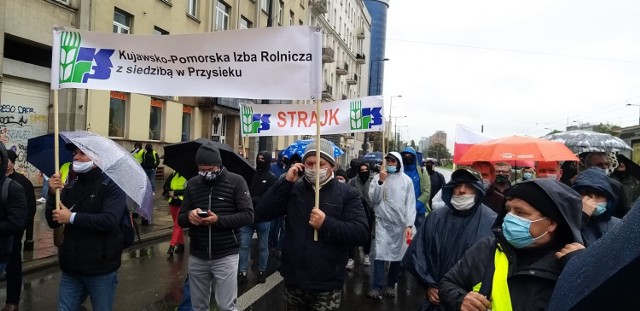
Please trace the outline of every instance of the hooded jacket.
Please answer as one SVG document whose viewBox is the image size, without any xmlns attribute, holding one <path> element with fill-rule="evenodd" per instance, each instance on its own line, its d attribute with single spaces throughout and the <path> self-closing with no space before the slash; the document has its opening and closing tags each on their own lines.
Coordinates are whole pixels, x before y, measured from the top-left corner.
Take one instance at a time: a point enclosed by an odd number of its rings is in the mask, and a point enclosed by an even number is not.
<svg viewBox="0 0 640 311">
<path fill-rule="evenodd" d="M 0 263 L 7 262 L 12 251 L 13 239 L 13 235 L 20 235 L 25 226 L 27 217 L 27 204 L 24 189 L 16 182 L 9 179 L 5 176 L 8 163 L 8 158 L 4 144 L 0 143 L 0 189 L 7 178 L 9 185 L 6 203 L 0 199 Z"/>
<path fill-rule="evenodd" d="M 575 242 L 582 243 L 580 231 L 581 207 L 581 199 L 575 191 L 562 183 L 548 179 L 535 179 L 524 183 L 535 183 L 547 194 L 556 205 L 566 223 L 559 223 L 558 234 L 564 230 L 568 235 L 563 242 L 559 234 L 548 244 L 532 248 L 515 249 L 507 242 L 502 233 L 501 227 L 504 215 L 499 216 L 493 227 L 494 237 L 488 237 L 481 240 L 470 248 L 450 271 L 446 273 L 439 286 L 439 295 L 441 302 L 447 310 L 460 310 L 464 296 L 480 283 L 486 280 L 486 269 L 493 263 L 497 246 L 505 254 L 509 262 L 508 267 L 507 280 L 512 310 L 547 310 L 550 299 L 559 275 L 563 268 L 562 262 L 555 258 L 555 253 L 567 243 Z"/>
<path fill-rule="evenodd" d="M 431 188 L 431 183 L 430 178 L 426 170 L 419 165 L 416 151 L 412 147 L 407 147 L 401 152 L 401 156 L 408 153 L 412 155 L 415 160 L 415 163 L 411 165 L 404 165 L 404 173 L 411 178 L 416 198 L 416 210 L 418 214 L 424 215 L 427 211 L 431 211 L 429 204 Z M 401 162 L 402 158 L 400 158 Z"/>
<path fill-rule="evenodd" d="M 581 172 L 577 177 L 572 187 L 575 190 L 580 193 L 583 190 L 589 191 L 588 188 L 593 188 L 606 195 L 607 199 L 606 211 L 602 214 L 597 216 L 589 216 L 583 213 L 581 233 L 586 247 L 590 246 L 621 221 L 618 217 L 613 217 L 618 200 L 611 187 L 606 176 L 603 171 L 597 168 L 590 168 Z"/>
<path fill-rule="evenodd" d="M 447 208 L 434 209 L 426 218 L 425 223 L 417 233 L 408 249 L 403 261 L 404 265 L 416 278 L 420 284 L 425 290 L 431 287 L 437 288 L 440 281 L 447 271 L 451 269 L 471 246 L 481 239 L 492 235 L 491 227 L 497 216 L 491 209 L 481 203 L 485 193 L 480 180 L 474 181 L 466 181 L 459 178 L 453 179 L 442 188 L 442 196 Z M 475 205 L 466 211 L 459 211 L 450 204 L 454 188 L 461 183 L 471 184 L 476 190 Z M 426 298 L 422 305 L 422 310 L 444 310 L 441 305 L 433 305 Z"/>
<path fill-rule="evenodd" d="M 314 230 L 309 224 L 309 218 L 315 203 L 315 192 L 312 185 L 304 177 L 293 183 L 282 177 L 263 195 L 255 210 L 256 221 L 265 221 L 286 215 L 285 222 L 286 231 L 282 253 L 282 264 L 280 270 L 286 284 L 305 290 L 329 291 L 342 288 L 346 274 L 345 267 L 348 257 L 348 250 L 350 246 L 364 245 L 369 237 L 369 229 L 360 194 L 352 187 L 333 178 L 319 190 L 320 208 L 325 214 L 325 219 L 318 232 L 318 241 L 314 241 Z"/>
<path fill-rule="evenodd" d="M 376 219 L 375 230 L 375 260 L 394 261 L 401 261 L 407 248 L 406 240 L 404 235 L 406 227 L 413 227 L 416 215 L 416 204 L 414 186 L 410 177 L 405 174 L 400 154 L 397 152 L 389 152 L 386 157 L 392 156 L 396 158 L 400 169 L 395 173 L 389 173 L 385 181 L 380 185 L 380 174 L 376 175 L 371 182 L 369 190 L 369 196 L 374 207 L 375 219 Z"/>
<path fill-rule="evenodd" d="M 256 172 L 253 177 L 249 186 L 249 191 L 251 195 L 253 206 L 256 207 L 262 195 L 277 181 L 277 177 L 271 172 L 269 165 L 271 161 L 271 157 L 270 152 L 263 151 L 258 154 L 263 156 L 265 161 L 265 167 L 256 167 Z M 256 155 L 256 163 L 258 163 L 257 157 Z"/>
</svg>

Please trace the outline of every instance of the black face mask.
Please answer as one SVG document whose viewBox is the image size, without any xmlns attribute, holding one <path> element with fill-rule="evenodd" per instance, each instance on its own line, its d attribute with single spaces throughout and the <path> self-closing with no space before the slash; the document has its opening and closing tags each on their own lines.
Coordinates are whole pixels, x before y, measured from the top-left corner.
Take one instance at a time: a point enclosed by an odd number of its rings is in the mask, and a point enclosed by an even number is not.
<svg viewBox="0 0 640 311">
<path fill-rule="evenodd" d="M 368 179 L 370 175 L 368 171 L 366 172 L 359 172 L 358 175 L 359 179 L 364 183 Z"/>
<path fill-rule="evenodd" d="M 426 165 L 426 168 L 429 174 L 433 173 L 434 172 L 433 165 Z"/>
<path fill-rule="evenodd" d="M 408 165 L 415 165 L 415 161 L 413 157 L 409 156 L 407 157 L 403 157 L 402 159 L 403 165 L 407 166 Z"/>
<path fill-rule="evenodd" d="M 257 170 L 263 170 L 267 168 L 268 166 L 267 162 L 263 160 L 257 160 L 256 162 L 256 166 Z"/>
<path fill-rule="evenodd" d="M 503 185 L 508 183 L 509 181 L 509 177 L 504 175 L 496 175 L 495 182 L 498 184 Z"/>
</svg>

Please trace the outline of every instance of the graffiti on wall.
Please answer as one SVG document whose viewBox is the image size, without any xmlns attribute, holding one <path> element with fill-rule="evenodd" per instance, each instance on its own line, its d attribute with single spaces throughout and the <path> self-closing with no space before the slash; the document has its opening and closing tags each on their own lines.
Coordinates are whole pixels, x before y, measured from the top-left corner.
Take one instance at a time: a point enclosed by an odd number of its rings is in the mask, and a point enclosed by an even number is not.
<svg viewBox="0 0 640 311">
<path fill-rule="evenodd" d="M 15 165 L 15 169 L 30 179 L 35 186 L 40 186 L 42 182 L 39 171 L 29 163 L 27 162 L 26 153 L 28 139 L 34 137 L 46 134 L 48 126 L 48 113 L 46 105 L 36 105 L 32 106 L 25 104 L 3 103 L 0 106 L 0 141 L 4 144 L 7 149 L 11 149 L 15 151 L 18 157 Z"/>
</svg>

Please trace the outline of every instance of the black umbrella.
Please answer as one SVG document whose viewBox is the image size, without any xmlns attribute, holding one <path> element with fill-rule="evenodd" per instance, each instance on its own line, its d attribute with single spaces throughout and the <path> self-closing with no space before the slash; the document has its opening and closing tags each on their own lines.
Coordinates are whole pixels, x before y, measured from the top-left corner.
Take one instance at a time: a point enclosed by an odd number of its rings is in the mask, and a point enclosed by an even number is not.
<svg viewBox="0 0 640 311">
<path fill-rule="evenodd" d="M 597 242 L 570 260 L 559 278 L 549 306 L 549 310 L 638 310 L 637 289 L 637 281 L 640 277 L 640 202 L 636 202 L 634 206 L 618 225 L 609 231 Z"/>
<path fill-rule="evenodd" d="M 212 141 L 203 137 L 195 140 L 168 145 L 164 147 L 164 159 L 163 164 L 170 167 L 186 178 L 188 179 L 197 175 L 198 168 L 195 162 L 195 156 L 199 147 L 206 142 Z M 223 165 L 228 171 L 241 175 L 246 181 L 249 185 L 256 170 L 243 158 L 239 155 L 228 145 L 217 142 L 212 142 L 220 151 Z"/>
</svg>

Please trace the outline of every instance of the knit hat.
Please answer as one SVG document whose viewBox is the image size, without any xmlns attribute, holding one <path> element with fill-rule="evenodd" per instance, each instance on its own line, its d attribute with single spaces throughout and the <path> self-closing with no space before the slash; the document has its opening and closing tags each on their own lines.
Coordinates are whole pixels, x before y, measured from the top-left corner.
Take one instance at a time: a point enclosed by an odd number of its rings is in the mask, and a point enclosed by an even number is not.
<svg viewBox="0 0 640 311">
<path fill-rule="evenodd" d="M 482 182 L 482 177 L 480 173 L 472 169 L 468 168 L 462 168 L 455 170 L 451 175 L 451 181 L 453 181 L 457 183 L 468 182 Z"/>
<path fill-rule="evenodd" d="M 346 179 L 347 179 L 347 175 L 345 170 L 341 169 L 338 169 L 335 173 L 336 178 L 337 176 L 341 176 Z"/>
<path fill-rule="evenodd" d="M 15 164 L 17 157 L 17 155 L 14 150 L 10 149 L 8 149 L 7 152 L 8 159 Z"/>
<path fill-rule="evenodd" d="M 332 143 L 325 139 L 321 138 L 318 145 L 317 140 L 314 140 L 308 144 L 302 159 L 303 164 L 307 157 L 310 156 L 316 155 L 316 151 L 319 145 L 320 152 L 320 156 L 331 164 L 331 166 L 335 166 L 336 164 L 334 156 L 334 147 Z"/>
<path fill-rule="evenodd" d="M 222 161 L 218 147 L 213 144 L 215 143 L 208 141 L 201 145 L 198 150 L 195 157 L 196 165 L 222 166 Z"/>
<path fill-rule="evenodd" d="M 563 217 L 558 207 L 545 191 L 536 184 L 532 182 L 525 182 L 517 184 L 510 189 L 507 194 L 507 200 L 514 198 L 520 199 L 528 203 L 545 216 L 550 218 L 559 223 L 565 222 Z"/>
</svg>

